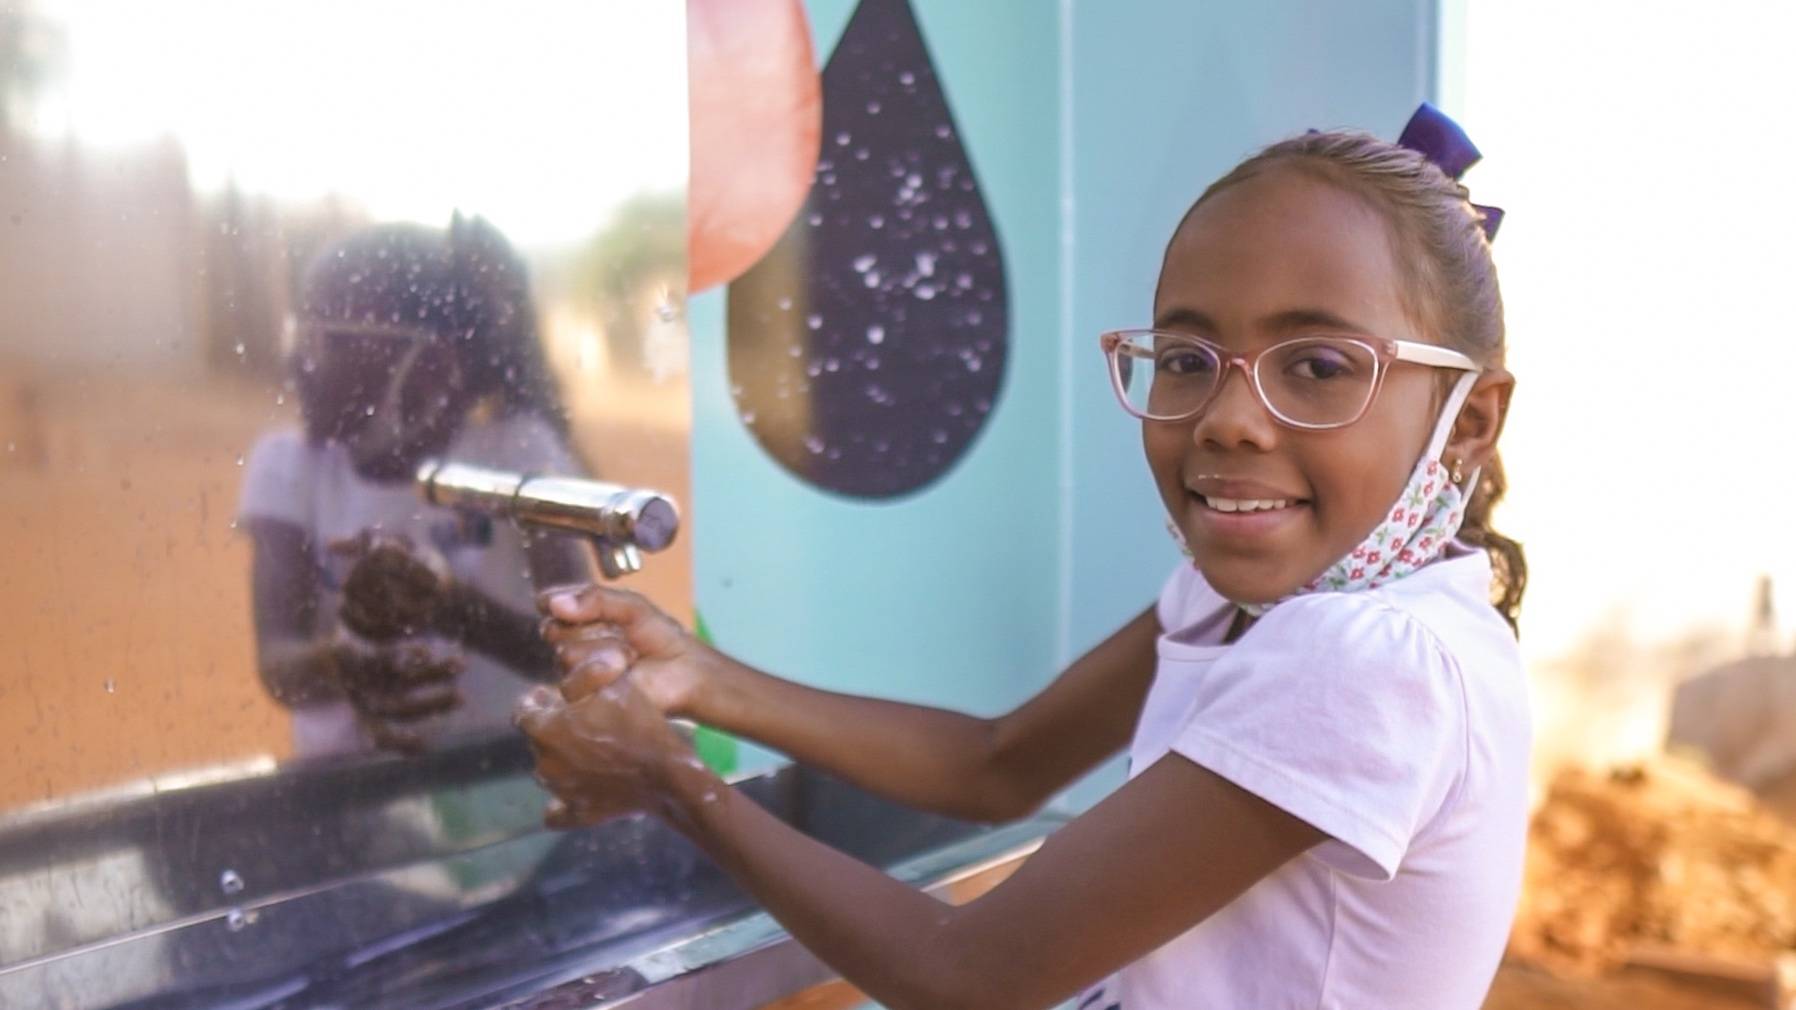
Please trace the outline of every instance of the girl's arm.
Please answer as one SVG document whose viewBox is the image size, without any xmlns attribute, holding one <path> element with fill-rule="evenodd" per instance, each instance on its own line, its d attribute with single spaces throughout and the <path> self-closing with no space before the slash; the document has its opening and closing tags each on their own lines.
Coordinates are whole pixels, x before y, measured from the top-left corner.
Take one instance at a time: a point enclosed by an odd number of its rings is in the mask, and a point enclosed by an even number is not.
<svg viewBox="0 0 1796 1010">
<path fill-rule="evenodd" d="M 1001 821 L 1025 816 L 1066 784 L 1127 744 L 1152 677 L 1158 625 L 1151 607 L 1068 667 L 1049 687 L 1014 711 L 995 719 L 811 688 L 764 673 L 697 642 L 645 600 L 630 593 L 597 587 L 581 592 L 579 602 L 550 611 L 560 622 L 548 637 L 563 646 L 563 665 L 590 682 L 580 690 L 593 690 L 617 677 L 624 663 L 602 664 L 593 659 L 610 641 L 602 635 L 582 641 L 583 627 L 615 625 L 639 656 L 630 676 L 660 709 L 747 737 L 911 807 L 974 820 Z"/>
<path fill-rule="evenodd" d="M 539 774 L 571 807 L 557 811 L 561 823 L 596 820 L 627 805 L 655 811 L 700 845 L 813 953 L 871 996 L 896 1010 L 1045 1008 L 1153 950 L 1213 914 L 1258 881 L 1326 837 L 1320 831 L 1179 755 L 1171 753 L 1054 835 L 1015 874 L 975 902 L 954 908 L 804 835 L 726 786 L 686 754 L 651 703 L 626 679 L 568 705 L 547 693 L 527 699 L 519 720 L 539 752 Z"/>
<path fill-rule="evenodd" d="M 451 581 L 439 611 L 438 623 L 473 649 L 503 663 L 521 675 L 540 679 L 554 676 L 554 648 L 542 638 L 537 614 L 516 611 L 463 583 Z M 591 551 L 583 541 L 569 536 L 525 532 L 524 548 L 533 585 L 539 589 L 588 583 L 596 578 Z"/>
<path fill-rule="evenodd" d="M 311 559 L 309 533 L 297 526 L 277 520 L 251 519 L 245 524 L 252 541 L 252 601 L 259 675 L 271 697 L 284 706 L 293 707 L 341 699 L 342 693 L 330 672 L 328 646 L 313 640 L 317 602 L 317 578 Z"/>
</svg>

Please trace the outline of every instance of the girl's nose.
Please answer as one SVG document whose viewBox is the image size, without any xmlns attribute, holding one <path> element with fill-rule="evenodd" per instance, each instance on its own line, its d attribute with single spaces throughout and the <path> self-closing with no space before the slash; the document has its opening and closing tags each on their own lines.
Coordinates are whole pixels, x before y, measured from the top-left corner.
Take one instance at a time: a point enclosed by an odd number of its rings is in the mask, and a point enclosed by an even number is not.
<svg viewBox="0 0 1796 1010">
<path fill-rule="evenodd" d="M 1261 451 L 1273 448 L 1277 438 L 1278 424 L 1253 389 L 1251 378 L 1246 369 L 1230 366 L 1224 373 L 1221 386 L 1214 398 L 1197 420 L 1193 434 L 1194 440 L 1200 445 L 1209 445 L 1224 449 L 1249 447 Z"/>
</svg>

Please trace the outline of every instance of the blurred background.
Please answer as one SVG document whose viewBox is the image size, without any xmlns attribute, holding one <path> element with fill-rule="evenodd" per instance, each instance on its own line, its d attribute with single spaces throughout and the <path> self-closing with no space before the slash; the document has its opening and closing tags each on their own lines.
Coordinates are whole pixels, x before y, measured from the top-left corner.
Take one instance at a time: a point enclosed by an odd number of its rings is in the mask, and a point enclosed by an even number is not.
<svg viewBox="0 0 1796 1010">
<path fill-rule="evenodd" d="M 1536 712 L 1535 815 L 1524 905 L 1489 1007 L 1768 1008 L 1796 1003 L 1796 540 L 1786 529 L 1796 474 L 1788 464 L 1796 351 L 1781 297 L 1796 267 L 1782 177 L 1790 160 L 1796 6 L 1771 0 L 1631 4 L 1620 0 L 1368 0 L 1357 5 L 999 0 L 763 0 L 734 7 L 655 2 L 525 3 L 18 0 L 0 5 L 0 660 L 0 840 L 72 810 L 101 824 L 124 799 L 272 780 L 305 763 L 291 712 L 258 677 L 258 631 L 242 502 L 260 441 L 303 426 L 296 373 L 307 271 L 319 254 L 376 225 L 447 231 L 457 214 L 489 223 L 522 264 L 569 468 L 674 495 L 691 519 L 673 548 L 630 579 L 744 660 L 808 683 L 993 714 L 1014 705 L 1148 602 L 1175 561 L 1131 423 L 1113 404 L 1095 345 L 1100 330 L 1146 324 L 1162 243 L 1201 188 L 1258 146 L 1309 127 L 1355 126 L 1392 138 L 1424 98 L 1458 118 L 1486 155 L 1466 178 L 1476 199 L 1508 210 L 1497 245 L 1518 389 L 1503 449 L 1512 488 L 1495 524 L 1526 546 L 1531 576 L 1520 624 Z M 19 964 L 222 908 L 214 866 L 190 906 L 164 875 L 183 847 L 155 835 L 74 867 L 0 861 L 0 981 Z M 454 787 L 422 781 L 432 841 L 406 859 L 470 849 L 532 829 L 540 796 L 513 794 L 477 817 Z M 744 776 L 777 766 L 781 756 L 713 735 L 708 759 Z M 732 42 L 786 61 L 762 79 L 703 78 L 700 68 L 728 65 Z M 1075 814 L 1122 779 L 1113 763 L 1055 802 Z M 731 189 L 769 212 L 747 232 L 715 209 Z M 742 127 L 724 142 L 697 126 L 721 107 Z M 804 1005 L 857 1004 L 840 986 Z M 67 1005 L 114 1005 L 103 985 Z"/>
</svg>

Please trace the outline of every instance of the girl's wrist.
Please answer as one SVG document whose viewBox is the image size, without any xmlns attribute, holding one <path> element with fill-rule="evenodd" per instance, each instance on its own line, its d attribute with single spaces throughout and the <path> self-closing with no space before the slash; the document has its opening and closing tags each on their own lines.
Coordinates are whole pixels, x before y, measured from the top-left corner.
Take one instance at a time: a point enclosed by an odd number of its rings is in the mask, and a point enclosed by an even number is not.
<svg viewBox="0 0 1796 1010">
<path fill-rule="evenodd" d="M 720 725 L 726 719 L 738 686 L 740 670 L 731 658 L 707 644 L 695 642 L 688 668 L 691 676 L 670 714 L 709 725 Z"/>
<path fill-rule="evenodd" d="M 652 783 L 659 801 L 653 813 L 688 837 L 694 837 L 707 814 L 717 808 L 729 786 L 693 755 L 689 753 L 665 762 L 652 775 Z"/>
</svg>

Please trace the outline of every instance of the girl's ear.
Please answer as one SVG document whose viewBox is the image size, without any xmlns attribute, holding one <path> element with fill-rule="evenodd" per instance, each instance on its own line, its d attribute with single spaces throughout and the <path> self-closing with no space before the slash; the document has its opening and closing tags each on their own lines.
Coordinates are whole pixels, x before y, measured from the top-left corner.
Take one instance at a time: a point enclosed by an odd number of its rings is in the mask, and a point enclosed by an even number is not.
<svg viewBox="0 0 1796 1010">
<path fill-rule="evenodd" d="M 1514 376 L 1504 368 L 1489 368 L 1478 377 L 1458 416 L 1444 451 L 1444 461 L 1450 466 L 1457 460 L 1464 460 L 1464 470 L 1469 471 L 1485 466 L 1495 453 L 1498 439 L 1502 431 L 1515 382 Z"/>
</svg>

